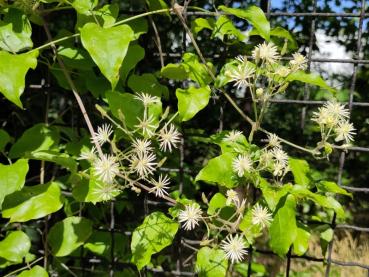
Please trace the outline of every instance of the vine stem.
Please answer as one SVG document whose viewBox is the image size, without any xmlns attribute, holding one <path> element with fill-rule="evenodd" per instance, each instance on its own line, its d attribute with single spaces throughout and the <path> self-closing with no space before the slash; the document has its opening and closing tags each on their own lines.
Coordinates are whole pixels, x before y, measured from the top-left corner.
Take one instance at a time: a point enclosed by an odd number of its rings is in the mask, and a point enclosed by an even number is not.
<svg viewBox="0 0 369 277">
<path fill-rule="evenodd" d="M 81 111 L 90 133 L 91 137 L 98 152 L 101 159 L 103 156 L 103 152 L 100 145 L 99 144 L 96 140 L 95 132 L 90 119 L 88 115 L 85 107 L 83 102 L 73 81 L 62 60 L 57 53 L 56 45 L 52 42 L 51 46 L 59 64 L 69 85 L 70 86 L 74 96 L 75 97 Z M 53 40 L 49 29 L 45 20 L 44 27 L 47 36 L 49 40 Z"/>
<path fill-rule="evenodd" d="M 144 13 L 121 20 L 111 25 L 106 27 L 107 28 L 117 26 L 131 21 L 142 17 L 149 16 L 154 14 L 158 14 L 172 11 L 172 9 L 160 9 L 162 10 L 157 10 Z M 31 50 L 29 52 L 42 50 L 47 48 L 51 46 L 52 47 L 56 45 L 56 44 L 72 38 L 75 38 L 80 36 L 80 32 L 75 34 L 63 37 L 59 39 L 53 41 L 53 40 L 49 38 L 49 42 Z"/>
<path fill-rule="evenodd" d="M 213 81 L 217 80 L 214 74 L 208 66 L 204 57 L 191 31 L 187 25 L 183 17 L 181 12 L 182 8 L 178 3 L 174 3 L 172 10 L 177 15 L 186 31 L 196 51 L 205 67 L 206 67 L 207 71 L 213 80 Z M 230 103 L 241 116 L 241 117 L 251 125 L 252 129 L 256 129 L 266 134 L 272 134 L 264 129 L 260 127 L 260 121 L 258 124 L 255 122 L 243 112 L 237 104 L 227 92 L 224 89 L 220 88 L 219 89 Z M 282 142 L 290 146 L 305 152 L 307 152 L 313 155 L 317 154 L 314 149 L 309 149 L 302 147 L 282 138 L 279 138 Z M 253 134 L 256 130 L 252 131 Z"/>
</svg>

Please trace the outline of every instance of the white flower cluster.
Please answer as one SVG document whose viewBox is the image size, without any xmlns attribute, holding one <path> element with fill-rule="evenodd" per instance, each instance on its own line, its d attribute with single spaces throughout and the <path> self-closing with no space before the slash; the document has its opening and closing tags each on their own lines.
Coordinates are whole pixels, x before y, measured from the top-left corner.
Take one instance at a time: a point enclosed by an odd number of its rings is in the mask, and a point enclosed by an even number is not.
<svg viewBox="0 0 369 277">
<path fill-rule="evenodd" d="M 278 50 L 277 46 L 270 42 L 265 42 L 255 47 L 252 52 L 252 56 L 254 63 L 250 61 L 249 62 L 245 56 L 240 56 L 236 57 L 237 65 L 226 71 L 226 74 L 237 89 L 249 89 L 253 100 L 258 101 L 265 101 L 277 93 L 282 93 L 288 88 L 288 81 L 285 80 L 290 74 L 300 70 L 306 69 L 307 65 L 307 61 L 305 57 L 299 53 L 292 54 L 292 59 L 287 65 L 283 65 L 280 61 L 281 59 L 281 55 Z"/>
<path fill-rule="evenodd" d="M 170 152 L 179 145 L 181 135 L 173 124 L 169 122 L 164 124 L 162 128 L 158 128 L 160 123 L 154 121 L 153 115 L 149 115 L 149 109 L 150 105 L 160 102 L 158 97 L 143 93 L 139 93 L 134 97 L 143 103 L 144 109 L 142 118 L 137 118 L 138 123 L 133 131 L 121 126 L 117 126 L 126 133 L 130 139 L 129 146 L 122 151 L 117 148 L 115 142 L 110 139 L 113 133 L 112 126 L 105 124 L 99 127 L 91 139 L 94 144 L 98 144 L 102 148 L 106 142 L 110 144 L 114 154 L 98 154 L 95 147 L 90 150 L 84 150 L 80 155 L 79 159 L 89 161 L 92 166 L 92 171 L 99 183 L 95 190 L 96 194 L 101 193 L 100 199 L 104 201 L 110 200 L 117 194 L 118 186 L 117 177 L 121 178 L 125 181 L 129 180 L 133 190 L 138 191 L 134 184 L 135 181 L 144 181 L 152 185 L 149 192 L 154 193 L 158 197 L 165 197 L 168 193 L 170 182 L 169 177 L 165 175 L 159 175 L 158 179 L 153 178 L 158 166 L 158 163 L 155 151 L 156 144 L 159 150 L 163 152 Z"/>
<path fill-rule="evenodd" d="M 353 124 L 349 122 L 349 110 L 345 108 L 345 106 L 335 101 L 328 101 L 321 107 L 317 111 L 313 113 L 312 120 L 318 124 L 320 128 L 323 143 L 326 143 L 333 136 L 335 140 L 337 142 L 343 141 L 344 145 L 349 145 L 354 140 L 353 136 L 356 134 Z"/>
</svg>

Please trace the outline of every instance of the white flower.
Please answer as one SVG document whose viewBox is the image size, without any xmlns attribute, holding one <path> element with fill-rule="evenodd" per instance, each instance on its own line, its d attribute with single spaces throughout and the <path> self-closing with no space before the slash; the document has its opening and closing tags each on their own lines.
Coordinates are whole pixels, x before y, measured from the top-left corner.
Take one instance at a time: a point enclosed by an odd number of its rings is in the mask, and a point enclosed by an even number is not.
<svg viewBox="0 0 369 277">
<path fill-rule="evenodd" d="M 237 262 L 239 262 L 243 260 L 244 255 L 248 255 L 247 254 L 246 246 L 242 237 L 243 236 L 238 234 L 234 236 L 229 235 L 226 239 L 221 242 L 221 247 L 224 251 L 227 259 L 231 260 L 232 263 Z"/>
<path fill-rule="evenodd" d="M 176 145 L 180 142 L 180 134 L 172 123 L 170 126 L 168 130 L 168 125 L 166 125 L 161 129 L 159 133 L 160 149 L 164 151 L 168 151 L 166 150 L 168 149 L 170 153 L 172 150 L 172 145 L 175 149 Z"/>
<path fill-rule="evenodd" d="M 259 59 L 263 60 L 267 63 L 272 64 L 276 62 L 280 57 L 280 56 L 278 52 L 278 48 L 272 43 L 268 43 L 264 42 L 263 44 L 259 44 L 252 52 L 252 56 L 258 64 Z"/>
<path fill-rule="evenodd" d="M 232 164 L 233 168 L 234 171 L 237 172 L 238 176 L 241 177 L 246 173 L 244 172 L 248 172 L 252 170 L 252 162 L 251 158 L 247 155 L 239 155 L 238 157 L 234 159 Z"/>
<path fill-rule="evenodd" d="M 353 139 L 353 135 L 357 134 L 356 133 L 353 124 L 348 122 L 349 121 L 343 121 L 342 123 L 341 121 L 335 129 L 336 136 L 335 141 L 342 141 L 344 140 L 346 144 L 348 144 L 355 139 Z"/>
<path fill-rule="evenodd" d="M 252 64 L 245 63 L 240 65 L 233 69 L 228 71 L 227 74 L 231 79 L 232 82 L 235 82 L 234 87 L 235 85 L 238 89 L 242 87 L 247 87 L 252 84 L 251 83 L 251 79 L 255 73 L 255 69 L 250 65 Z"/>
<path fill-rule="evenodd" d="M 270 151 L 263 149 L 259 159 L 259 163 L 264 166 L 269 166 L 273 161 L 273 157 L 274 157 L 271 151 Z"/>
<path fill-rule="evenodd" d="M 185 206 L 185 210 L 182 210 L 179 214 L 179 222 L 184 222 L 184 224 L 183 226 L 185 230 L 191 230 L 195 228 L 199 223 L 198 223 L 201 218 L 202 213 L 201 209 L 197 205 L 193 203 L 193 204 Z"/>
<path fill-rule="evenodd" d="M 105 124 L 103 125 L 98 127 L 97 131 L 93 136 L 91 140 L 92 140 L 93 143 L 95 141 L 100 144 L 98 145 L 103 145 L 104 143 L 109 141 L 109 138 L 110 136 L 113 132 L 112 128 L 109 124 Z"/>
<path fill-rule="evenodd" d="M 276 74 L 284 78 L 288 76 L 291 72 L 290 69 L 284 66 L 280 66 L 276 69 L 275 74 Z"/>
<path fill-rule="evenodd" d="M 235 190 L 229 189 L 226 193 L 227 197 L 226 204 L 227 206 L 231 204 L 232 203 L 233 203 L 237 206 L 239 202 L 239 199 L 238 194 Z"/>
<path fill-rule="evenodd" d="M 137 93 L 134 98 L 140 101 L 144 104 L 145 107 L 147 107 L 151 104 L 159 102 L 159 98 L 157 96 L 153 96 L 149 94 L 145 93 Z"/>
<path fill-rule="evenodd" d="M 92 191 L 92 194 L 96 195 L 97 198 L 101 201 L 107 201 L 111 200 L 117 195 L 121 192 L 120 191 L 116 185 L 112 183 L 99 182 L 95 182 L 95 186 Z"/>
<path fill-rule="evenodd" d="M 302 70 L 306 69 L 307 65 L 307 61 L 305 57 L 299 53 L 294 53 L 293 55 L 292 53 L 293 60 L 292 60 L 289 62 L 293 70 L 297 70 L 301 69 Z"/>
<path fill-rule="evenodd" d="M 233 130 L 229 132 L 223 139 L 223 141 L 230 142 L 236 142 L 242 134 L 242 132 L 241 131 Z"/>
<path fill-rule="evenodd" d="M 270 224 L 272 220 L 272 215 L 266 207 L 263 207 L 257 203 L 253 208 L 252 211 L 252 223 L 256 225 L 259 225 L 264 228 L 270 225 Z"/>
<path fill-rule="evenodd" d="M 287 166 L 288 164 L 288 154 L 280 148 L 276 147 L 278 148 L 274 148 L 271 152 L 276 162 L 282 164 L 280 165 Z"/>
<path fill-rule="evenodd" d="M 275 134 L 268 134 L 268 146 L 275 148 L 275 147 L 279 147 L 281 146 L 280 143 L 279 137 Z"/>
<path fill-rule="evenodd" d="M 96 158 L 96 148 L 94 147 L 93 146 L 91 150 L 87 150 L 85 149 L 81 152 L 79 158 L 78 156 L 78 160 L 89 160 L 87 161 L 93 162 Z"/>
<path fill-rule="evenodd" d="M 135 125 L 136 128 L 141 131 L 144 136 L 146 135 L 146 136 L 150 137 L 154 135 L 154 131 L 155 131 L 157 127 L 154 123 L 154 119 L 152 115 L 150 115 L 150 117 L 146 119 L 142 119 L 138 118 L 139 122 L 139 124 Z"/>
<path fill-rule="evenodd" d="M 154 186 L 154 187 L 150 189 L 149 193 L 155 192 L 155 196 L 163 198 L 165 196 L 163 195 L 168 195 L 167 191 L 166 191 L 169 187 L 170 181 L 168 177 L 168 176 L 165 175 L 164 177 L 160 174 L 158 181 L 157 181 L 153 179 L 151 181 Z"/>
<path fill-rule="evenodd" d="M 152 150 L 151 143 L 151 141 L 146 139 L 135 139 L 132 144 L 132 145 L 134 152 L 139 153 L 146 153 Z"/>
<path fill-rule="evenodd" d="M 343 121 L 349 117 L 349 110 L 345 108 L 345 106 L 335 101 L 329 101 L 324 104 L 324 106 L 319 108 L 318 112 L 314 112 L 313 115 L 312 120 L 316 122 L 320 125 L 326 125 L 330 128 L 336 126 L 339 122 Z"/>
<path fill-rule="evenodd" d="M 152 174 L 155 169 L 155 167 L 157 164 L 155 161 L 156 158 L 154 153 L 149 153 L 137 152 L 131 159 L 131 167 L 140 177 L 144 177 L 150 174 Z"/>
<path fill-rule="evenodd" d="M 102 181 L 109 184 L 113 183 L 115 176 L 119 174 L 119 163 L 117 163 L 116 159 L 114 156 L 108 155 L 103 155 L 102 157 L 95 160 L 93 165 L 96 176 Z"/>
</svg>

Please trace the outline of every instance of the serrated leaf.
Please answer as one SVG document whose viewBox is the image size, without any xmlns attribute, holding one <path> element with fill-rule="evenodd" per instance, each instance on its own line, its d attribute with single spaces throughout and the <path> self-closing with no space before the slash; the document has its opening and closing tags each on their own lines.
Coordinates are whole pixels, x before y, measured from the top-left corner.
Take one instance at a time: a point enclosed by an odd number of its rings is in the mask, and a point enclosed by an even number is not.
<svg viewBox="0 0 369 277">
<path fill-rule="evenodd" d="M 295 183 L 300 185 L 307 186 L 309 185 L 310 181 L 310 180 L 307 175 L 310 170 L 309 164 L 308 164 L 306 160 L 299 159 L 289 158 L 289 165 L 293 174 Z"/>
<path fill-rule="evenodd" d="M 237 175 L 233 172 L 232 167 L 232 162 L 236 155 L 232 153 L 227 152 L 215 158 L 211 159 L 208 163 L 197 175 L 195 181 L 203 181 L 210 184 L 217 184 L 223 186 L 227 188 L 233 188 L 238 184 L 237 179 Z"/>
<path fill-rule="evenodd" d="M 180 81 L 184 80 L 188 78 L 188 74 L 185 68 L 182 64 L 172 64 L 170 63 L 161 69 L 161 75 L 169 79 L 177 80 Z"/>
<path fill-rule="evenodd" d="M 137 267 L 140 270 L 145 266 L 149 264 L 151 259 L 151 255 L 159 252 L 163 249 L 171 244 L 176 233 L 177 233 L 179 225 L 178 223 L 167 217 L 161 212 L 155 212 L 145 217 L 143 224 L 137 227 L 134 231 L 132 235 L 131 249 L 132 253 L 132 261 Z"/>
<path fill-rule="evenodd" d="M 81 217 L 68 217 L 62 221 L 58 222 L 54 225 L 51 228 L 47 238 L 49 244 L 50 244 L 53 255 L 60 257 L 69 255 L 71 253 L 84 243 L 90 236 L 92 232 L 92 222 L 88 219 Z"/>
<path fill-rule="evenodd" d="M 125 81 L 129 73 L 137 64 L 140 61 L 144 58 L 145 54 L 145 50 L 141 46 L 137 44 L 133 45 L 131 44 L 128 49 L 127 55 L 124 58 L 120 73 L 122 82 L 126 82 Z"/>
<path fill-rule="evenodd" d="M 43 267 L 37 265 L 31 268 L 32 269 L 22 271 L 18 276 L 19 277 L 47 277 L 49 276 L 47 272 Z"/>
<path fill-rule="evenodd" d="M 0 48 L 9 52 L 15 53 L 23 50 L 28 49 L 33 47 L 33 43 L 31 38 L 32 32 L 32 28 L 30 23 L 27 17 L 21 10 L 17 9 L 10 8 L 7 13 L 5 13 L 4 19 L 0 23 Z"/>
<path fill-rule="evenodd" d="M 128 80 L 128 87 L 132 89 L 135 92 L 140 92 L 147 93 L 150 95 L 158 96 L 160 99 L 163 95 L 167 100 L 169 96 L 169 91 L 167 87 L 163 85 L 160 84 L 154 75 L 149 73 L 147 73 L 140 75 L 141 76 L 132 74 Z"/>
<path fill-rule="evenodd" d="M 197 252 L 196 261 L 196 271 L 199 277 L 225 277 L 227 272 L 228 264 L 228 260 L 226 259 L 224 251 L 220 249 L 216 249 L 208 247 L 203 247 Z"/>
<path fill-rule="evenodd" d="M 5 262 L 1 261 L 0 268 L 5 267 L 11 264 L 18 264 L 23 262 L 23 258 L 27 255 L 29 251 L 31 246 L 31 242 L 28 236 L 24 232 L 20 231 L 13 231 L 8 233 L 6 237 L 0 243 L 0 256 L 1 260 L 5 260 Z"/>
<path fill-rule="evenodd" d="M 108 28 L 104 28 L 94 23 L 86 23 L 81 30 L 81 40 L 84 47 L 89 53 L 94 61 L 101 71 L 104 76 L 110 81 L 113 91 L 118 82 L 120 74 L 119 73 L 121 66 L 128 49 L 129 44 L 134 38 L 134 34 L 131 28 L 127 25 L 121 25 Z"/>
<path fill-rule="evenodd" d="M 324 181 L 322 181 L 316 184 L 316 185 L 319 191 L 324 192 L 328 192 L 345 195 L 352 197 L 352 193 L 347 192 L 347 191 L 339 186 L 334 182 Z"/>
<path fill-rule="evenodd" d="M 336 91 L 328 85 L 318 74 L 314 73 L 306 73 L 303 71 L 297 71 L 293 73 L 289 74 L 286 80 L 289 82 L 294 81 L 298 81 L 318 86 L 331 92 L 332 92 Z"/>
<path fill-rule="evenodd" d="M 41 123 L 33 126 L 25 131 L 19 139 L 14 143 L 9 152 L 9 158 L 15 158 L 23 156 L 27 152 L 36 152 L 46 150 L 51 150 L 54 145 L 58 144 L 59 140 L 59 134 L 57 129 L 52 127 L 48 127 L 47 125 Z"/>
<path fill-rule="evenodd" d="M 271 248 L 274 252 L 280 256 L 284 256 L 288 252 L 290 247 L 295 240 L 297 235 L 296 214 L 296 201 L 294 195 L 287 195 L 282 201 L 282 203 L 279 203 L 279 207 L 274 215 L 274 218 L 269 230 L 270 239 L 269 244 Z"/>
<path fill-rule="evenodd" d="M 3 206 L 2 217 L 10 219 L 10 222 L 25 222 L 34 219 L 38 219 L 55 212 L 62 208 L 63 204 L 63 198 L 58 183 L 54 182 L 38 185 L 29 187 L 25 187 L 21 190 L 7 196 L 4 201 Z"/>
<path fill-rule="evenodd" d="M 191 119 L 201 110 L 206 107 L 209 101 L 211 92 L 209 86 L 200 88 L 191 87 L 187 89 L 177 89 L 176 94 L 178 101 L 178 110 L 181 121 L 187 121 Z"/>
<path fill-rule="evenodd" d="M 248 8 L 244 9 L 239 9 L 231 8 L 221 5 L 219 9 L 229 14 L 231 14 L 243 19 L 247 20 L 251 25 L 258 30 L 260 34 L 265 40 L 269 40 L 270 38 L 270 24 L 266 17 L 264 13 L 259 7 L 253 6 L 249 6 Z"/>
<path fill-rule="evenodd" d="M 4 51 L 0 51 L 0 91 L 8 100 L 12 102 L 16 105 L 21 108 L 23 107 L 20 98 L 24 90 L 25 86 L 25 78 L 26 74 L 30 68 L 35 69 L 37 65 L 37 61 L 38 51 L 32 51 L 27 53 L 14 55 Z"/>
<path fill-rule="evenodd" d="M 23 188 L 25 183 L 25 179 L 29 169 L 28 164 L 28 160 L 24 159 L 19 159 L 16 163 L 9 165 L 4 165 L 0 164 L 0 208 L 5 197 L 10 194 Z"/>
</svg>

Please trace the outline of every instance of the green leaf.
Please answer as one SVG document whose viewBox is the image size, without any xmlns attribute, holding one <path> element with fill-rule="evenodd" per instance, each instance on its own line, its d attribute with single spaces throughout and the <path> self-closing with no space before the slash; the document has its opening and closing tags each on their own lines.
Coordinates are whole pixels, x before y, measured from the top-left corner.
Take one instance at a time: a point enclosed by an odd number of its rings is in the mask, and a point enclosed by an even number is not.
<svg viewBox="0 0 369 277">
<path fill-rule="evenodd" d="M 307 175 L 310 170 L 309 165 L 306 160 L 299 159 L 289 158 L 289 165 L 293 174 L 295 183 L 304 186 L 308 186 L 310 182 L 310 180 Z"/>
<path fill-rule="evenodd" d="M 19 277 L 47 277 L 49 276 L 47 272 L 43 267 L 36 265 L 29 270 L 25 270 L 21 272 L 18 276 Z"/>
<path fill-rule="evenodd" d="M 144 108 L 143 104 L 139 100 L 135 99 L 134 95 L 129 93 L 122 93 L 110 91 L 105 93 L 110 109 L 112 113 L 115 117 L 124 121 L 126 126 L 130 129 L 133 129 L 135 125 L 139 124 L 138 118 L 143 114 Z M 121 118 L 123 114 L 124 118 Z"/>
<path fill-rule="evenodd" d="M 207 212 L 210 216 L 211 215 L 215 214 L 217 210 L 222 208 L 226 206 L 226 198 L 223 194 L 219 193 L 216 193 L 211 199 L 209 203 Z"/>
<path fill-rule="evenodd" d="M 4 150 L 7 144 L 11 141 L 11 137 L 9 135 L 5 130 L 1 129 L 0 130 L 0 152 Z"/>
<path fill-rule="evenodd" d="M 263 229 L 260 224 L 254 224 L 252 221 L 252 209 L 249 209 L 244 215 L 239 225 L 239 228 L 243 233 L 246 239 L 250 244 L 254 244 L 256 238 L 261 236 L 263 233 Z"/>
<path fill-rule="evenodd" d="M 206 86 L 206 87 L 199 88 L 191 87 L 187 89 L 177 89 L 176 94 L 178 101 L 178 107 L 179 115 L 182 121 L 187 121 L 191 119 L 201 110 L 206 107 L 209 101 L 211 92 L 210 87 Z"/>
<path fill-rule="evenodd" d="M 77 163 L 74 158 L 70 157 L 69 155 L 64 153 L 60 153 L 56 151 L 41 150 L 41 151 L 34 152 L 30 153 L 26 153 L 25 156 L 26 158 L 31 159 L 45 161 L 52 162 L 60 165 L 65 168 L 69 169 L 72 172 L 76 172 L 77 168 Z"/>
<path fill-rule="evenodd" d="M 167 87 L 163 85 L 160 84 L 154 75 L 149 73 L 146 73 L 142 75 L 141 76 L 132 74 L 128 80 L 128 86 L 135 92 L 140 92 L 147 93 L 151 95 L 157 96 L 160 98 L 163 96 L 168 99 L 169 95 L 169 91 Z"/>
<path fill-rule="evenodd" d="M 196 18 L 192 23 L 191 28 L 193 33 L 196 34 L 197 34 L 204 29 L 206 29 L 213 30 L 215 22 L 214 19 L 210 18 L 209 19 L 201 18 Z"/>
<path fill-rule="evenodd" d="M 85 242 L 90 236 L 92 232 L 92 222 L 86 218 L 80 217 L 68 217 L 62 221 L 58 222 L 51 228 L 47 238 L 51 248 L 53 254 L 58 257 L 67 256 L 75 250 Z"/>
<path fill-rule="evenodd" d="M 79 13 L 77 16 L 77 22 L 75 28 L 77 30 L 82 27 L 86 24 L 90 22 L 94 23 L 98 22 L 100 26 L 107 27 L 109 27 L 113 25 L 116 21 L 119 11 L 119 5 L 117 4 L 112 4 L 108 5 L 104 5 L 101 9 L 95 10 L 91 12 L 88 11 L 83 14 Z"/>
<path fill-rule="evenodd" d="M 183 64 L 174 64 L 170 63 L 161 69 L 161 75 L 169 79 L 177 80 L 180 81 L 185 80 L 188 78 L 188 74 Z"/>
<path fill-rule="evenodd" d="M 51 150 L 51 148 L 59 142 L 59 134 L 56 128 L 49 127 L 46 125 L 41 123 L 33 126 L 25 131 L 22 135 L 11 148 L 9 152 L 9 158 L 15 158 L 23 156 L 26 152 L 37 152 L 45 150 Z"/>
<path fill-rule="evenodd" d="M 331 92 L 332 92 L 336 91 L 328 85 L 326 83 L 318 74 L 312 73 L 306 73 L 303 71 L 297 71 L 293 73 L 289 74 L 286 80 L 290 82 L 293 81 L 298 81 L 318 86 Z"/>
<path fill-rule="evenodd" d="M 347 192 L 347 191 L 339 186 L 334 182 L 324 181 L 322 181 L 316 184 L 316 185 L 319 191 L 323 192 L 327 192 L 339 194 L 350 196 L 352 199 L 352 193 Z"/>
<path fill-rule="evenodd" d="M 88 250 L 97 255 L 104 256 L 110 260 L 111 252 L 112 239 L 112 235 L 108 232 L 102 231 L 94 231 L 90 237 L 86 242 L 83 247 Z M 118 259 L 123 256 L 127 244 L 128 247 L 128 238 L 126 235 L 118 233 L 114 233 L 114 247 L 115 245 L 114 254 L 114 259 Z"/>
<path fill-rule="evenodd" d="M 334 234 L 334 232 L 332 228 L 331 229 L 328 225 L 324 225 L 322 226 L 321 226 L 319 231 L 320 235 L 320 243 L 322 250 L 323 255 L 325 256 L 329 243 L 333 238 Z"/>
<path fill-rule="evenodd" d="M 227 13 L 246 20 L 255 28 L 259 31 L 260 35 L 266 40 L 270 40 L 270 24 L 267 19 L 264 13 L 259 7 L 253 6 L 249 6 L 248 8 L 244 9 L 240 9 L 230 8 L 222 5 L 218 7 L 220 8 L 219 9 Z"/>
<path fill-rule="evenodd" d="M 229 140 L 225 137 L 231 133 L 230 131 L 223 131 L 223 132 L 213 135 L 210 137 L 211 141 L 212 142 L 220 146 L 221 148 L 222 153 L 230 152 L 237 153 L 241 153 L 247 151 L 249 148 L 249 144 L 246 138 L 243 134 L 241 134 L 234 140 Z"/>
<path fill-rule="evenodd" d="M 168 9 L 168 7 L 164 0 L 146 0 L 146 2 L 148 5 L 150 11 L 152 11 L 164 9 Z M 161 14 L 164 15 L 168 15 L 166 16 L 170 17 L 169 11 Z"/>
<path fill-rule="evenodd" d="M 233 40 L 235 39 L 239 41 L 243 41 L 247 38 L 246 37 L 240 30 L 236 28 L 231 20 L 226 16 L 222 15 L 217 20 L 214 24 L 212 35 L 213 38 L 218 38 L 223 41 L 226 35 L 229 40 Z"/>
<path fill-rule="evenodd" d="M 345 217 L 345 213 L 341 204 L 336 200 L 333 197 L 321 195 L 317 193 L 314 193 L 310 191 L 304 187 L 296 184 L 290 192 L 298 197 L 305 197 L 313 201 L 317 204 L 325 208 L 334 210 L 339 218 L 343 218 Z"/>
<path fill-rule="evenodd" d="M 290 247 L 295 240 L 297 235 L 296 214 L 296 201 L 294 195 L 287 195 L 279 204 L 279 206 L 274 216 L 274 218 L 269 230 L 270 239 L 269 244 L 271 248 L 274 252 L 280 256 L 284 256 L 288 251 Z"/>
<path fill-rule="evenodd" d="M 71 3 L 71 4 L 76 11 L 81 14 L 90 15 L 92 10 L 97 6 L 98 2 L 98 0 L 73 0 Z"/>
<path fill-rule="evenodd" d="M 113 91 L 118 82 L 120 74 L 119 73 L 121 66 L 127 52 L 129 44 L 134 38 L 134 34 L 131 28 L 126 25 L 121 25 L 114 27 L 104 28 L 94 23 L 86 23 L 81 30 L 81 40 L 84 48 L 88 51 L 92 58 L 99 68 L 104 76 L 110 81 Z"/>
<path fill-rule="evenodd" d="M 212 78 L 209 74 L 208 69 L 213 70 L 213 65 L 209 62 L 208 61 L 207 66 L 200 62 L 198 56 L 192 53 L 185 53 L 183 56 L 183 62 L 182 64 L 185 68 L 188 74 L 188 77 L 199 84 L 199 86 L 204 87 L 209 84 L 212 80 Z"/>
<path fill-rule="evenodd" d="M 137 267 L 140 270 L 145 266 L 149 264 L 151 259 L 151 255 L 159 252 L 164 248 L 171 244 L 175 235 L 177 232 L 179 225 L 178 223 L 167 217 L 161 212 L 155 212 L 145 217 L 143 224 L 136 228 L 132 235 L 131 249 L 132 253 L 132 261 Z"/>
<path fill-rule="evenodd" d="M 127 55 L 124 58 L 120 73 L 121 79 L 123 83 L 126 79 L 129 73 L 132 69 L 134 69 L 138 62 L 142 60 L 144 58 L 145 52 L 144 48 L 143 48 L 139 45 L 135 44 L 133 45 L 131 44 L 128 49 Z"/>
<path fill-rule="evenodd" d="M 26 15 L 18 9 L 9 8 L 7 13 L 5 13 L 4 19 L 0 23 L 0 48 L 9 52 L 15 53 L 23 50 L 28 49 L 33 47 L 33 43 L 31 38 L 32 32 L 32 28 L 30 23 Z"/>
<path fill-rule="evenodd" d="M 234 157 L 235 159 L 235 154 L 228 152 L 210 160 L 206 166 L 197 174 L 195 181 L 204 181 L 210 184 L 218 184 L 227 188 L 232 188 L 238 185 L 237 176 L 232 169 L 232 164 Z"/>
<path fill-rule="evenodd" d="M 281 38 L 288 40 L 289 44 L 289 49 L 297 49 L 298 47 L 296 40 L 294 38 L 289 31 L 281 27 L 275 27 L 277 28 L 273 28 L 270 32 L 270 36 Z"/>
<path fill-rule="evenodd" d="M 81 48 L 74 48 L 62 46 L 58 48 L 58 55 L 62 57 L 63 61 L 67 67 L 68 68 L 72 68 L 84 70 L 90 70 L 94 65 L 94 63 L 89 55 L 87 51 Z"/>
<path fill-rule="evenodd" d="M 6 262 L 0 261 L 0 268 L 5 267 L 11 264 L 18 264 L 23 262 L 23 258 L 27 255 L 29 251 L 31 246 L 31 242 L 28 236 L 24 232 L 20 231 L 13 231 L 8 233 L 4 240 L 0 241 L 0 258 Z"/>
<path fill-rule="evenodd" d="M 0 164 L 0 208 L 5 197 L 10 194 L 23 188 L 25 181 L 26 176 L 29 169 L 28 164 L 28 160 L 23 159 L 19 159 L 17 162 L 11 165 L 4 165 Z"/>
<path fill-rule="evenodd" d="M 309 231 L 308 226 L 301 224 L 298 223 L 297 232 L 296 238 L 293 244 L 293 252 L 300 256 L 304 254 L 308 249 L 309 240 L 311 235 Z"/>
<path fill-rule="evenodd" d="M 292 187 L 292 185 L 291 184 L 287 184 L 281 187 L 277 187 L 269 184 L 265 179 L 261 178 L 259 178 L 259 183 L 258 188 L 259 186 L 261 190 L 264 198 L 270 210 L 274 211 L 276 208 L 281 198 L 291 191 Z"/>
<path fill-rule="evenodd" d="M 225 257 L 224 251 L 217 249 L 207 247 L 203 247 L 197 252 L 196 265 L 196 272 L 198 272 L 199 277 L 225 277 L 227 271 L 228 265 L 228 261 Z"/>
<path fill-rule="evenodd" d="M 32 51 L 27 53 L 15 55 L 4 51 L 0 51 L 0 91 L 7 99 L 15 104 L 21 108 L 23 107 L 20 98 L 24 90 L 25 86 L 25 77 L 27 72 L 30 68 L 35 69 L 37 64 L 38 51 Z"/>
<path fill-rule="evenodd" d="M 63 204 L 63 198 L 58 183 L 54 182 L 38 185 L 29 187 L 25 187 L 21 190 L 7 196 L 4 201 L 2 215 L 5 218 L 10 218 L 10 222 L 25 222 L 34 219 L 38 219 L 55 212 L 62 208 Z"/>
</svg>

